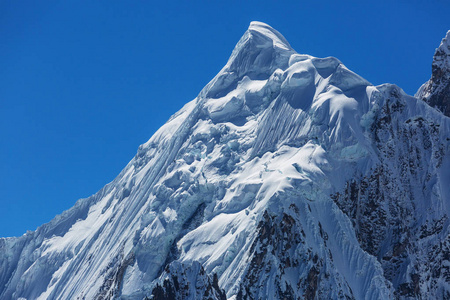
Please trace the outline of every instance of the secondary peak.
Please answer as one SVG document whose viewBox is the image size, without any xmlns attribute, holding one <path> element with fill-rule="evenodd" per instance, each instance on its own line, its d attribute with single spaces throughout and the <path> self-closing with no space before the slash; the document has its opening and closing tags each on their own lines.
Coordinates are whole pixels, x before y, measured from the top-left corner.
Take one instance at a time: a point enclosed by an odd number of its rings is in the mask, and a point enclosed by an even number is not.
<svg viewBox="0 0 450 300">
<path fill-rule="evenodd" d="M 272 41 L 272 44 L 277 47 L 288 50 L 292 49 L 289 43 L 284 37 L 283 35 L 269 25 L 262 22 L 256 21 L 252 21 L 249 26 L 248 31 L 252 34 L 260 37 L 267 41 Z M 269 44 L 267 43 L 262 43 L 265 44 Z"/>
</svg>

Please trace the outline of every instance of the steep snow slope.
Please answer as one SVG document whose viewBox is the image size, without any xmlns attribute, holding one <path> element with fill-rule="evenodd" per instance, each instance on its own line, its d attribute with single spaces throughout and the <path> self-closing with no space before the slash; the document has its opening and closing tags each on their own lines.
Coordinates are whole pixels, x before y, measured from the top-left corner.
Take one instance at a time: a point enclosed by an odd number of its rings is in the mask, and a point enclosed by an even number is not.
<svg viewBox="0 0 450 300">
<path fill-rule="evenodd" d="M 149 139 L 116 179 L 92 197 L 78 201 L 74 207 L 43 226 L 18 238 L 0 239 L 0 297 L 4 299 L 144 299 L 200 299 L 258 299 L 340 299 L 439 298 L 450 297 L 450 241 L 448 216 L 450 208 L 450 119 L 424 102 L 408 95 L 394 85 L 374 86 L 348 69 L 336 58 L 318 58 L 297 54 L 280 33 L 263 23 L 253 22 L 234 50 L 227 64 L 193 101 L 189 102 Z"/>
</svg>

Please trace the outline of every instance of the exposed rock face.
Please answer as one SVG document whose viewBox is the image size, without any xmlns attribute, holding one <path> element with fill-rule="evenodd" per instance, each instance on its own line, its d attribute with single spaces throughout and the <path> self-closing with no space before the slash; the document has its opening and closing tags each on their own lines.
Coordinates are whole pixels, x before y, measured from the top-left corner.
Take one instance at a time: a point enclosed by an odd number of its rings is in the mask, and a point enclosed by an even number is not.
<svg viewBox="0 0 450 300">
<path fill-rule="evenodd" d="M 416 97 L 425 101 L 442 112 L 447 116 L 450 116 L 450 31 L 448 31 L 446 36 L 442 41 L 438 49 L 437 48 L 433 58 L 431 79 L 420 88 L 416 94 Z"/>
<path fill-rule="evenodd" d="M 184 299 L 197 299 L 220 300 L 226 300 L 226 292 L 219 288 L 217 274 L 215 274 L 211 277 L 207 275 L 200 263 L 196 262 L 189 266 L 188 266 L 175 262 L 168 265 L 165 269 L 158 282 L 153 290 L 150 299 L 159 300 Z"/>
<path fill-rule="evenodd" d="M 441 272 L 441 267 L 449 264 L 448 258 L 450 253 L 444 245 L 449 238 L 448 223 L 448 212 L 442 209 L 436 201 L 433 189 L 433 182 L 447 180 L 439 175 L 448 141 L 441 139 L 441 125 L 419 117 L 404 119 L 404 110 L 407 106 L 398 91 L 394 88 L 372 124 L 371 133 L 381 161 L 376 168 L 368 170 L 366 174 L 355 174 L 355 178 L 348 182 L 344 191 L 333 196 L 337 204 L 351 219 L 361 247 L 376 258 L 384 268 L 384 277 L 392 283 L 397 297 L 402 298 L 408 297 L 419 298 L 427 294 L 433 294 L 442 299 L 450 297 L 449 291 L 441 284 L 448 281 L 448 271 Z"/>
<path fill-rule="evenodd" d="M 354 299 L 351 289 L 341 274 L 334 272 L 334 266 L 332 254 L 327 248 L 328 234 L 324 232 L 320 221 L 318 225 L 318 238 L 324 250 L 319 250 L 309 246 L 306 240 L 306 234 L 302 227 L 300 210 L 293 202 L 287 211 L 279 215 L 270 215 L 267 211 L 263 213 L 263 218 L 258 225 L 258 234 L 250 249 L 250 258 L 248 266 L 240 286 L 236 299 L 262 299 L 267 297 L 274 299 L 295 299 L 299 298 L 306 299 Z"/>
<path fill-rule="evenodd" d="M 149 139 L 116 179 L 92 197 L 80 200 L 74 207 L 43 226 L 18 238 L 0 238 L 0 299 L 372 299 L 450 299 L 450 119 L 421 100 L 407 95 L 400 88 L 389 84 L 374 86 L 348 69 L 336 58 L 317 58 L 296 53 L 280 33 L 264 23 L 253 22 L 234 50 L 227 64 L 193 101 L 189 102 Z M 434 57 L 440 71 L 435 72 L 423 97 L 443 103 L 441 85 L 448 77 L 448 61 Z"/>
</svg>

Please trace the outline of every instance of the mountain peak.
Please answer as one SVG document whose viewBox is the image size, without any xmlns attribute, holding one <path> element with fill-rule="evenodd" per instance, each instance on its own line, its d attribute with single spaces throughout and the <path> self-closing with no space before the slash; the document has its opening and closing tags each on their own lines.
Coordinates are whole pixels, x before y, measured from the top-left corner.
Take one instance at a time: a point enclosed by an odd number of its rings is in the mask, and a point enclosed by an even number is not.
<svg viewBox="0 0 450 300">
<path fill-rule="evenodd" d="M 224 67 L 208 85 L 202 90 L 201 94 L 205 94 L 206 98 L 216 98 L 221 97 L 228 93 L 237 82 L 246 76 L 254 80 L 267 80 L 277 69 L 286 70 L 289 66 L 289 61 L 292 55 L 296 53 L 281 33 L 263 22 L 253 21 L 235 46 L 227 63 Z"/>
<path fill-rule="evenodd" d="M 279 68 L 284 69 L 288 67 L 289 57 L 295 52 L 285 38 L 276 30 L 264 23 L 255 21 L 250 23 L 249 29 L 245 32 L 235 47 L 225 68 L 226 72 L 232 73 L 240 77 L 244 75 L 255 76 L 269 76 L 275 69 Z"/>
<path fill-rule="evenodd" d="M 248 31 L 252 36 L 255 39 L 260 42 L 265 41 L 259 46 L 270 46 L 270 40 L 275 48 L 276 47 L 287 50 L 292 50 L 290 45 L 283 35 L 269 25 L 262 22 L 256 21 L 252 21 L 249 26 Z M 261 38 L 262 39 L 258 39 L 258 37 Z"/>
<path fill-rule="evenodd" d="M 432 77 L 438 79 L 442 76 L 450 77 L 450 29 L 442 40 L 440 46 L 436 50 L 433 58 L 432 69 Z"/>
<path fill-rule="evenodd" d="M 436 50 L 433 58 L 431 79 L 429 81 L 422 85 L 416 94 L 416 97 L 423 100 L 433 107 L 443 112 L 446 116 L 450 116 L 450 29 L 442 40 L 440 45 Z"/>
</svg>

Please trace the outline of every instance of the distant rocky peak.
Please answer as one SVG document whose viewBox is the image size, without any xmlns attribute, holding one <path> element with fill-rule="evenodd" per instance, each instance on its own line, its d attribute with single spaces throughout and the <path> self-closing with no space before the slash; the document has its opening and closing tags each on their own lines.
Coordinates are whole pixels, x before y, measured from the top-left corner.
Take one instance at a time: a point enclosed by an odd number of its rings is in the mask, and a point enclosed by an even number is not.
<svg viewBox="0 0 450 300">
<path fill-rule="evenodd" d="M 450 76 L 450 30 L 446 33 L 446 37 L 442 41 L 439 47 L 437 48 L 433 58 L 432 69 L 432 79 L 438 80 L 445 76 L 447 80 Z"/>
<path fill-rule="evenodd" d="M 425 101 L 431 106 L 442 112 L 447 116 L 450 116 L 450 31 L 448 31 L 445 38 L 442 41 L 439 47 L 437 48 L 433 58 L 431 79 L 423 85 L 420 88 L 416 94 L 416 97 Z"/>
</svg>

